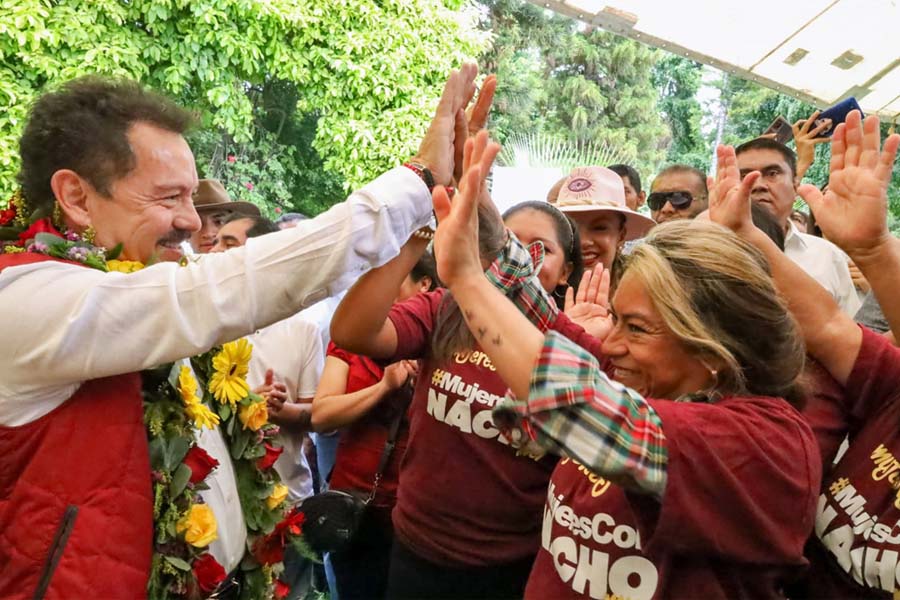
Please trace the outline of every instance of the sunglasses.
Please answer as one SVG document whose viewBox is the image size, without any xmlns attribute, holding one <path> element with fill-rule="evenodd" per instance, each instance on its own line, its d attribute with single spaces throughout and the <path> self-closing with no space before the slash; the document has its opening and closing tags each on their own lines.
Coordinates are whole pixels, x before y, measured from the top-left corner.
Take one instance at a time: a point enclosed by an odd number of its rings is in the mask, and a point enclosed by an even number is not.
<svg viewBox="0 0 900 600">
<path fill-rule="evenodd" d="M 684 209 L 689 207 L 693 201 L 693 197 L 691 193 L 686 191 L 673 191 L 671 192 L 652 192 L 647 198 L 647 203 L 650 209 L 654 211 L 659 211 L 667 202 L 671 204 L 674 209 L 679 210 Z"/>
</svg>

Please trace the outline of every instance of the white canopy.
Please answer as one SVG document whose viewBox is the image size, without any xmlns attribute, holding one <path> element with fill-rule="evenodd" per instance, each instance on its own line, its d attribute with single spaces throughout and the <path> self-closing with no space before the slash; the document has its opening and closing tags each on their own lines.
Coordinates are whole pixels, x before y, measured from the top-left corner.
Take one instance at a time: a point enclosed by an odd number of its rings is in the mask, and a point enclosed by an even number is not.
<svg viewBox="0 0 900 600">
<path fill-rule="evenodd" d="M 890 120 L 900 118 L 900 0 L 754 0 L 748 3 L 724 0 L 529 0 L 535 4 L 629 38 L 688 57 L 825 108 L 847 97 L 854 96 L 867 114 L 878 114 Z"/>
</svg>

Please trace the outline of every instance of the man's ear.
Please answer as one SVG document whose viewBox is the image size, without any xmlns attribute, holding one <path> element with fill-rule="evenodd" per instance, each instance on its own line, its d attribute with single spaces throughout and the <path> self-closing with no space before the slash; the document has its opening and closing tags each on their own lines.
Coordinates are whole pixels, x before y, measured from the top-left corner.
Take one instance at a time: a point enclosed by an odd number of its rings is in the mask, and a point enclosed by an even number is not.
<svg viewBox="0 0 900 600">
<path fill-rule="evenodd" d="M 73 225 L 78 229 L 84 229 L 91 225 L 91 220 L 88 208 L 88 188 L 89 184 L 73 171 L 68 169 L 62 169 L 57 171 L 52 175 L 50 183 L 56 200 L 60 206 L 67 223 Z"/>
<path fill-rule="evenodd" d="M 647 195 L 645 190 L 642 190 L 639 195 L 639 199 L 638 201 L 637 208 L 641 207 L 645 204 L 646 200 L 646 195 Z"/>
</svg>

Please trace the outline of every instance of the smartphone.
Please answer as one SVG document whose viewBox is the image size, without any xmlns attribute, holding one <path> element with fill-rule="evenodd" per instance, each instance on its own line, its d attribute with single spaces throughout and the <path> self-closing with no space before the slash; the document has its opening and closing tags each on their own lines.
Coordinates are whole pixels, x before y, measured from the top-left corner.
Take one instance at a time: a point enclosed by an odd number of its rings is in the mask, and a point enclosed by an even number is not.
<svg viewBox="0 0 900 600">
<path fill-rule="evenodd" d="M 820 113 L 814 122 L 818 125 L 822 121 L 826 119 L 831 119 L 831 125 L 820 133 L 818 137 L 831 137 L 835 127 L 846 120 L 848 114 L 853 110 L 860 110 L 861 116 L 865 117 L 857 101 L 854 97 L 850 97 L 827 109 Z"/>
<path fill-rule="evenodd" d="M 774 139 L 780 143 L 785 144 L 793 138 L 793 133 L 791 124 L 782 116 L 778 116 L 766 130 L 763 135 L 771 134 L 775 134 Z"/>
</svg>

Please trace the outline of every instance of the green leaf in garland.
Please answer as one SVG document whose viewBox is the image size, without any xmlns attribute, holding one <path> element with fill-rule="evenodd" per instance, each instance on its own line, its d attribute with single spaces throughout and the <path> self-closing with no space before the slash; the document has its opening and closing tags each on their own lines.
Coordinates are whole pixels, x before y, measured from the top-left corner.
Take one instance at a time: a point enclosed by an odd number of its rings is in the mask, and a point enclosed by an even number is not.
<svg viewBox="0 0 900 600">
<path fill-rule="evenodd" d="M 169 440 L 165 446 L 164 455 L 164 462 L 165 470 L 169 472 L 174 471 L 183 460 L 189 449 L 192 440 L 185 437 L 176 437 Z"/>
<path fill-rule="evenodd" d="M 219 403 L 218 413 L 222 421 L 227 421 L 232 413 L 229 403 Z M 229 424 L 229 429 L 228 433 L 231 434 L 231 424 Z"/>
<path fill-rule="evenodd" d="M 123 244 L 119 242 L 111 251 L 107 252 L 106 257 L 107 260 L 116 260 L 120 255 L 123 249 Z"/>
<path fill-rule="evenodd" d="M 169 487 L 169 493 L 172 498 L 176 498 L 183 492 L 189 481 L 192 474 L 192 469 L 182 462 L 176 469 L 173 475 L 172 481 Z"/>
<path fill-rule="evenodd" d="M 182 365 L 177 362 L 172 364 L 168 376 L 168 381 L 173 389 L 178 390 L 178 380 L 180 373 Z"/>
<path fill-rule="evenodd" d="M 152 469 L 161 471 L 165 469 L 165 462 L 166 444 L 164 439 L 160 438 L 154 438 L 149 444 L 150 465 Z"/>
<path fill-rule="evenodd" d="M 51 247 L 60 243 L 65 244 L 65 240 L 62 238 L 53 234 L 45 232 L 40 232 L 35 235 L 34 241 L 44 244 Z"/>
<path fill-rule="evenodd" d="M 191 567 L 189 563 L 180 558 L 174 556 L 164 555 L 164 559 L 175 567 L 181 570 L 186 571 L 190 571 Z"/>
<path fill-rule="evenodd" d="M 231 441 L 231 452 L 232 458 L 236 460 L 241 458 L 242 455 L 250 440 L 250 436 L 255 434 L 255 432 L 251 432 L 242 428 L 238 428 L 236 432 L 233 435 Z"/>
</svg>

